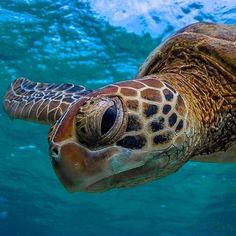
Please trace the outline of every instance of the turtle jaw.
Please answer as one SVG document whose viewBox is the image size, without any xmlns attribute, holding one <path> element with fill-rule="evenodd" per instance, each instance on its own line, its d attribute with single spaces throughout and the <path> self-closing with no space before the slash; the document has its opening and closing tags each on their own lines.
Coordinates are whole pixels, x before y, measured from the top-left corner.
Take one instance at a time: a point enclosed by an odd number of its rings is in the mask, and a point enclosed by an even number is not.
<svg viewBox="0 0 236 236">
<path fill-rule="evenodd" d="M 138 166 L 143 165 L 143 162 L 139 160 L 134 160 L 132 152 L 130 150 L 117 148 L 116 146 L 111 146 L 111 147 L 95 151 L 88 150 L 88 149 L 78 143 L 73 142 L 69 142 L 61 145 L 57 145 L 58 150 L 55 156 L 55 145 L 49 149 L 54 149 L 53 153 L 51 150 L 52 165 L 59 179 L 65 188 L 70 192 L 101 192 L 109 190 L 112 188 L 116 187 L 116 183 L 121 182 L 116 179 L 112 177 L 122 173 L 135 168 Z M 120 180 L 124 182 L 124 178 Z"/>
<path fill-rule="evenodd" d="M 62 184 L 70 192 L 100 192 L 107 191 L 113 188 L 127 187 L 144 182 L 146 176 L 152 171 L 157 168 L 156 164 L 145 166 L 148 161 L 153 158 L 152 154 L 140 152 L 139 153 L 135 153 L 131 150 L 125 148 L 121 148 L 114 145 L 97 151 L 92 151 L 78 143 L 74 142 L 71 139 L 70 141 L 57 145 L 58 149 L 58 154 L 55 159 L 55 154 L 51 154 L 53 167 Z M 159 167 L 167 164 L 165 157 L 163 160 L 160 159 Z M 50 148 L 55 149 L 55 146 Z"/>
<path fill-rule="evenodd" d="M 165 176 L 170 173 L 164 169 L 169 163 L 169 159 L 165 152 L 135 152 L 125 148 L 121 148 L 114 145 L 97 151 L 92 151 L 88 149 L 80 144 L 71 140 L 58 146 L 59 149 L 57 159 L 54 154 L 52 163 L 55 171 L 61 182 L 69 192 L 103 192 L 115 188 L 122 188 L 136 185 Z"/>
<path fill-rule="evenodd" d="M 112 147 L 102 150 L 94 152 L 89 150 L 83 146 L 78 143 L 72 141 L 67 142 L 58 146 L 58 153 L 56 158 L 55 154 L 51 154 L 53 167 L 57 175 L 64 186 L 69 192 L 78 192 L 76 191 L 84 192 L 88 191 L 89 186 L 102 179 L 112 174 L 108 165 L 108 158 L 117 152 L 116 148 Z M 55 147 L 51 148 L 55 150 Z"/>
</svg>

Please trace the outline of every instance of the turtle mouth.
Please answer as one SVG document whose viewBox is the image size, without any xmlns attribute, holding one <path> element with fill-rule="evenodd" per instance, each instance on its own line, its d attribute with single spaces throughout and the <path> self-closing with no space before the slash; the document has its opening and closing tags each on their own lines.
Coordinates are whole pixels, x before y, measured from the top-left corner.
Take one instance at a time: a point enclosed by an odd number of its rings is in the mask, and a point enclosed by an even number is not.
<svg viewBox="0 0 236 236">
<path fill-rule="evenodd" d="M 167 159 L 159 153 L 152 154 L 148 153 L 135 153 L 127 149 L 120 148 L 116 146 L 112 146 L 108 148 L 102 149 L 96 152 L 89 150 L 80 144 L 72 142 L 68 142 L 61 145 L 59 152 L 59 158 L 57 158 L 52 162 L 55 172 L 66 189 L 70 192 L 100 192 L 107 191 L 113 188 L 121 188 L 128 187 L 143 183 L 157 178 L 157 168 L 159 172 L 160 177 L 166 174 L 161 172 L 168 163 L 168 159 Z"/>
<path fill-rule="evenodd" d="M 117 147 L 111 147 L 94 151 L 89 150 L 84 146 L 78 143 L 76 143 L 71 140 L 57 145 L 54 144 L 50 146 L 52 162 L 55 171 L 60 180 L 66 189 L 70 192 L 82 191 L 83 192 L 90 191 L 94 192 L 107 190 L 108 186 L 105 180 L 108 180 L 116 173 L 119 168 L 117 164 L 112 161 L 115 157 L 119 156 L 120 152 Z M 127 152 L 125 160 L 130 156 Z"/>
<path fill-rule="evenodd" d="M 62 143 L 59 147 L 57 151 L 57 157 L 55 157 L 55 154 L 51 154 L 53 167 L 57 175 L 64 186 L 69 192 L 86 191 L 87 187 L 101 179 L 105 178 L 109 174 L 107 168 L 107 159 L 117 151 L 113 148 L 109 148 L 108 150 L 101 150 L 98 152 L 94 152 L 89 150 L 80 144 L 70 141 L 71 142 Z"/>
</svg>

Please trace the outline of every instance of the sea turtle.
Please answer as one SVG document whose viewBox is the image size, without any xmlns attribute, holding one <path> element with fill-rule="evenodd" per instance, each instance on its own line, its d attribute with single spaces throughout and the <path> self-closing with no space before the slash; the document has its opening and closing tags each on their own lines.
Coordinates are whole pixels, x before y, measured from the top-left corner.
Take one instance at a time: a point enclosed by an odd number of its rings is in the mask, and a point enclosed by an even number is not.
<svg viewBox="0 0 236 236">
<path fill-rule="evenodd" d="M 236 26 L 210 23 L 195 23 L 184 28 L 176 33 L 151 53 L 133 80 L 115 83 L 94 91 L 88 91 L 83 87 L 70 84 L 53 84 L 32 82 L 24 78 L 20 78 L 13 82 L 5 96 L 4 107 L 7 113 L 14 118 L 20 118 L 53 125 L 48 135 L 49 145 L 49 150 L 53 166 L 60 180 L 69 191 L 105 191 L 115 187 L 127 187 L 154 180 L 175 172 L 189 160 L 214 161 L 236 161 L 235 149 L 231 149 L 227 155 L 213 156 L 213 154 L 222 153 L 236 144 Z"/>
</svg>

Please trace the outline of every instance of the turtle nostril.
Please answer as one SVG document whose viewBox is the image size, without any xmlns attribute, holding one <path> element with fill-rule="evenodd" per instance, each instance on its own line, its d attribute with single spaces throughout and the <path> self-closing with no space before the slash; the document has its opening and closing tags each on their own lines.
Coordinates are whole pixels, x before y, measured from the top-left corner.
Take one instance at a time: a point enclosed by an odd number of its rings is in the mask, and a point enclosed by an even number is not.
<svg viewBox="0 0 236 236">
<path fill-rule="evenodd" d="M 50 156 L 52 159 L 53 163 L 55 163 L 59 161 L 59 147 L 53 144 L 51 145 L 50 146 Z"/>
<path fill-rule="evenodd" d="M 54 147 L 52 150 L 52 154 L 53 153 L 56 155 L 58 155 L 58 149 Z"/>
</svg>

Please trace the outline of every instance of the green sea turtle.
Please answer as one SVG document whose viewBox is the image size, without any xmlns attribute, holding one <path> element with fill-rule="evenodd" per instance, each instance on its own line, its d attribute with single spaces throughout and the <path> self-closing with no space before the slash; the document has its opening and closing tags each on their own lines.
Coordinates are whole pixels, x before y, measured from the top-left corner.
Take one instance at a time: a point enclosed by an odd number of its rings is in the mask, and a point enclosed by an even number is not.
<svg viewBox="0 0 236 236">
<path fill-rule="evenodd" d="M 88 91 L 83 87 L 70 84 L 53 84 L 32 82 L 24 78 L 20 78 L 13 82 L 4 99 L 4 108 L 11 117 L 41 122 L 52 125 L 48 138 L 53 166 L 60 180 L 69 191 L 104 191 L 113 188 L 132 186 L 160 178 L 176 171 L 189 160 L 214 161 L 236 161 L 235 151 L 236 135 L 236 26 L 219 24 L 203 23 L 197 23 L 186 27 L 176 33 L 151 53 L 133 80 L 115 83 L 94 91 Z M 228 150 L 225 155 L 213 155 Z"/>
</svg>

